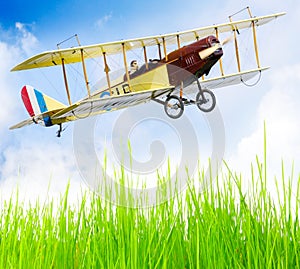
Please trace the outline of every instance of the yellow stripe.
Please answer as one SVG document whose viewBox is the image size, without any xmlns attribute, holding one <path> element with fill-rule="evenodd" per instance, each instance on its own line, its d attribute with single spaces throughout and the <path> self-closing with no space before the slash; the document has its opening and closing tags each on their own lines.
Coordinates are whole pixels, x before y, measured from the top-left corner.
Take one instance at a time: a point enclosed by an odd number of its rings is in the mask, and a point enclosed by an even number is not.
<svg viewBox="0 0 300 269">
<path fill-rule="evenodd" d="M 43 95 L 48 111 L 52 110 L 65 108 L 66 106 L 58 101 L 46 95 Z"/>
</svg>

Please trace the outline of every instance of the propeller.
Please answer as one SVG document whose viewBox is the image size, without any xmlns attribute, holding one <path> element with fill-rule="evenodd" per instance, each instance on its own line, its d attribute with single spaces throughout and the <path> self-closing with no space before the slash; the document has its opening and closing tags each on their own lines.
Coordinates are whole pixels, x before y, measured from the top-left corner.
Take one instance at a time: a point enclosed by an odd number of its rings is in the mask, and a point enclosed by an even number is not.
<svg viewBox="0 0 300 269">
<path fill-rule="evenodd" d="M 203 50 L 199 52 L 199 55 L 201 59 L 204 59 L 208 57 L 224 45 L 231 41 L 233 37 L 231 36 L 227 38 L 220 43 L 218 43 L 213 46 Z"/>
</svg>

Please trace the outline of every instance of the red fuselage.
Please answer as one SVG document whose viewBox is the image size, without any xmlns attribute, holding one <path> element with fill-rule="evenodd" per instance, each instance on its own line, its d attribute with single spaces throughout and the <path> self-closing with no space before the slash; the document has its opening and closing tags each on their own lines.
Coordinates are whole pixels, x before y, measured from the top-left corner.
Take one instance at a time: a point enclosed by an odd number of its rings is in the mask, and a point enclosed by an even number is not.
<svg viewBox="0 0 300 269">
<path fill-rule="evenodd" d="M 223 51 L 221 47 L 217 49 L 214 53 L 204 59 L 200 58 L 199 52 L 220 43 L 216 37 L 212 36 L 209 36 L 205 38 L 197 41 L 172 52 L 165 58 L 160 61 L 168 64 L 168 69 L 170 84 L 175 85 L 179 85 L 180 81 L 186 82 L 191 77 L 195 77 L 199 78 L 203 75 L 207 75 L 212 67 L 223 55 Z"/>
</svg>

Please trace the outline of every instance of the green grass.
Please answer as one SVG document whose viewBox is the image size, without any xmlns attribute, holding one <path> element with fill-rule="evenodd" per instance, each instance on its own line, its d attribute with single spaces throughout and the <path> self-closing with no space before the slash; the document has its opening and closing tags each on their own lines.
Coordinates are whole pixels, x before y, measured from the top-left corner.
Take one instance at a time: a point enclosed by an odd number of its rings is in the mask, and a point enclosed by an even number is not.
<svg viewBox="0 0 300 269">
<path fill-rule="evenodd" d="M 227 167 L 205 192 L 198 192 L 194 184 L 190 184 L 185 192 L 156 207 L 144 209 L 137 209 L 115 206 L 91 193 L 86 193 L 77 206 L 68 204 L 68 188 L 58 207 L 52 202 L 42 204 L 38 202 L 27 208 L 15 198 L 5 204 L 1 212 L 0 235 L 0 268 L 201 268 L 300 268 L 300 228 L 299 224 L 300 178 L 296 178 L 297 186 L 292 189 L 291 179 L 282 178 L 284 188 L 278 188 L 278 197 L 281 191 L 285 194 L 276 203 L 265 187 L 268 180 L 262 165 L 257 161 L 258 173 L 256 178 L 254 170 L 246 191 L 242 183 L 248 180 L 234 173 Z M 203 172 L 199 171 L 199 181 L 203 180 Z"/>
</svg>

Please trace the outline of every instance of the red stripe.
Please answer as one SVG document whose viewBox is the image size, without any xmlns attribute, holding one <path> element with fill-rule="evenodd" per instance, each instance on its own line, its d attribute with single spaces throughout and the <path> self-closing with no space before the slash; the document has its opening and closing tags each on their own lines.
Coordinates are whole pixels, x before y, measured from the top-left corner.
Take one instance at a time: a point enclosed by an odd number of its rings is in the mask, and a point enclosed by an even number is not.
<svg viewBox="0 0 300 269">
<path fill-rule="evenodd" d="M 21 96 L 24 104 L 26 108 L 26 109 L 31 117 L 35 116 L 35 114 L 32 106 L 30 100 L 27 90 L 26 86 L 24 86 L 21 91 Z"/>
</svg>

